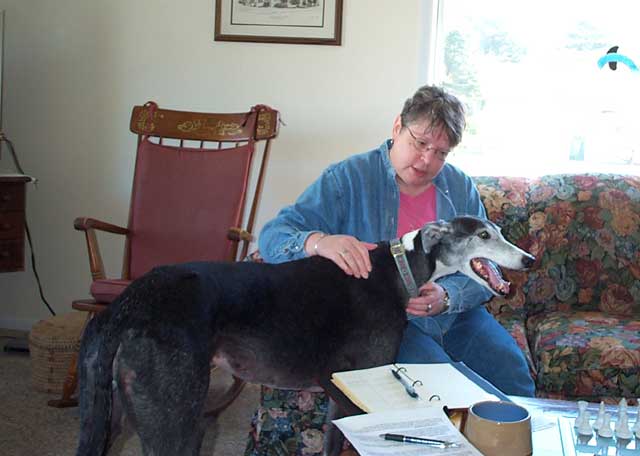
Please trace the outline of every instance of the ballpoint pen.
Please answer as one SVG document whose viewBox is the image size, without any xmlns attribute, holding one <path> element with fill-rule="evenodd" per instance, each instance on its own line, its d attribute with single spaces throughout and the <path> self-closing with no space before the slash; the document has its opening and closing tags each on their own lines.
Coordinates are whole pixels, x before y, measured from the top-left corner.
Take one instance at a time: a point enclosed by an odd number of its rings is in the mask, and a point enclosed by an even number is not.
<svg viewBox="0 0 640 456">
<path fill-rule="evenodd" d="M 447 449 L 445 448 L 456 448 L 460 447 L 460 444 L 453 442 L 427 438 L 421 437 L 405 436 L 405 435 L 385 433 L 379 435 L 386 440 L 401 442 L 406 443 L 413 443 L 426 445 L 431 447 Z"/>
<path fill-rule="evenodd" d="M 419 398 L 419 394 L 416 392 L 415 387 L 406 380 L 397 370 L 391 369 L 391 371 L 395 378 L 402 383 L 408 395 L 414 398 Z"/>
</svg>

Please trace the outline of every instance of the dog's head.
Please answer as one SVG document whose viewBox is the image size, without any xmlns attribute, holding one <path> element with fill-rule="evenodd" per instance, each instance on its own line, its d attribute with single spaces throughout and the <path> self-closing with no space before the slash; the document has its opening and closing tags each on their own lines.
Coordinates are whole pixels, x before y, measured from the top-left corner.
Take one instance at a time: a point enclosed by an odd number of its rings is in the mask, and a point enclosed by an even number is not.
<svg viewBox="0 0 640 456">
<path fill-rule="evenodd" d="M 433 255 L 436 263 L 436 268 L 432 280 L 445 275 L 460 272 L 465 274 L 488 289 L 495 295 L 506 295 L 509 291 L 510 283 L 503 279 L 499 266 L 510 269 L 519 270 L 527 269 L 536 261 L 534 257 L 506 240 L 501 233 L 500 228 L 489 220 L 471 216 L 461 216 L 453 219 L 449 222 L 440 221 L 426 224 L 420 231 L 421 241 L 425 254 Z"/>
</svg>

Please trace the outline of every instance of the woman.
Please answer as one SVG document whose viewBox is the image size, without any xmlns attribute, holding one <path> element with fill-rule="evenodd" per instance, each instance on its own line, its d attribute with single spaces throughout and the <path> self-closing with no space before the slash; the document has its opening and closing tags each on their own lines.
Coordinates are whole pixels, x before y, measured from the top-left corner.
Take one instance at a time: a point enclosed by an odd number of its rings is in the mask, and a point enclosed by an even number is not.
<svg viewBox="0 0 640 456">
<path fill-rule="evenodd" d="M 487 217 L 478 192 L 470 177 L 446 161 L 451 150 L 460 143 L 465 124 L 464 108 L 458 99 L 438 87 L 424 86 L 405 102 L 402 112 L 394 120 L 391 138 L 372 151 L 350 157 L 327 168 L 317 180 L 308 187 L 293 205 L 286 207 L 272 220 L 265 225 L 259 237 L 260 251 L 266 262 L 284 262 L 318 254 L 329 259 L 348 274 L 366 281 L 371 268 L 368 251 L 376 247 L 373 242 L 395 238 L 435 220 L 449 220 L 458 215 Z M 437 363 L 461 361 L 507 394 L 533 397 L 534 387 L 525 358 L 512 337 L 488 312 L 483 305 L 491 296 L 490 292 L 466 276 L 456 273 L 422 285 L 418 296 L 409 300 L 407 307 L 409 322 L 396 358 L 399 363 Z"/>
</svg>

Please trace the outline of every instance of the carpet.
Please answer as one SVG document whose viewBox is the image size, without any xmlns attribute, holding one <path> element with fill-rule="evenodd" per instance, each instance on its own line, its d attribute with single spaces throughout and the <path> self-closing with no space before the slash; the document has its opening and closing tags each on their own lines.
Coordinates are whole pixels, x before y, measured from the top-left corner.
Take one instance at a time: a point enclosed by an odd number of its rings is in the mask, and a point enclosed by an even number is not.
<svg viewBox="0 0 640 456">
<path fill-rule="evenodd" d="M 0 329 L 0 402 L 0 453 L 5 456 L 52 456 L 71 455 L 75 453 L 79 427 L 79 417 L 77 408 L 58 409 L 47 406 L 47 401 L 57 396 L 38 392 L 31 389 L 31 363 L 28 353 L 4 352 L 4 344 L 9 338 Z M 208 424 L 204 440 L 201 455 L 212 456 L 225 456 L 242 455 L 244 450 L 252 416 L 259 402 L 260 387 L 256 385 L 247 385 L 235 402 L 215 421 Z M 142 454 L 137 436 L 127 427 L 121 437 L 117 439 L 110 455 L 131 456 Z M 212 390 L 226 384 L 229 379 L 222 376 L 213 375 Z"/>
</svg>

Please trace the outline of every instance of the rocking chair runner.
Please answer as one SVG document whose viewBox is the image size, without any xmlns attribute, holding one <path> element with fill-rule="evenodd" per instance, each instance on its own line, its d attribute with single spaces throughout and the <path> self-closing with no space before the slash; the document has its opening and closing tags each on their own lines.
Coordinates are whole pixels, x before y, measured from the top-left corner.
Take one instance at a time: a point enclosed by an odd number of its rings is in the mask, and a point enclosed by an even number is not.
<svg viewBox="0 0 640 456">
<path fill-rule="evenodd" d="M 92 280 L 90 291 L 93 298 L 73 301 L 73 309 L 88 312 L 87 322 L 97 313 L 103 310 L 134 280 L 158 265 L 200 260 L 217 261 L 237 260 L 239 244 L 243 244 L 239 258 L 246 256 L 260 198 L 271 140 L 278 134 L 279 112 L 263 105 L 254 106 L 249 112 L 233 114 L 201 113 L 161 109 L 152 101 L 133 108 L 129 129 L 139 135 L 128 224 L 126 228 L 89 218 L 76 218 L 74 228 L 85 232 L 88 250 Z M 112 279 L 106 278 L 95 231 L 103 231 L 126 236 L 122 278 Z M 49 405 L 57 407 L 76 406 L 78 401 L 72 397 L 77 385 L 77 354 L 68 371 L 61 399 L 49 401 Z M 216 404 L 208 414 L 218 413 L 233 401 L 244 385 L 243 381 L 235 379 L 223 402 Z M 253 186 L 251 175 L 252 167 L 259 170 Z M 245 227 L 241 225 L 249 202 L 250 208 Z M 261 153 L 261 159 L 253 161 Z"/>
</svg>

